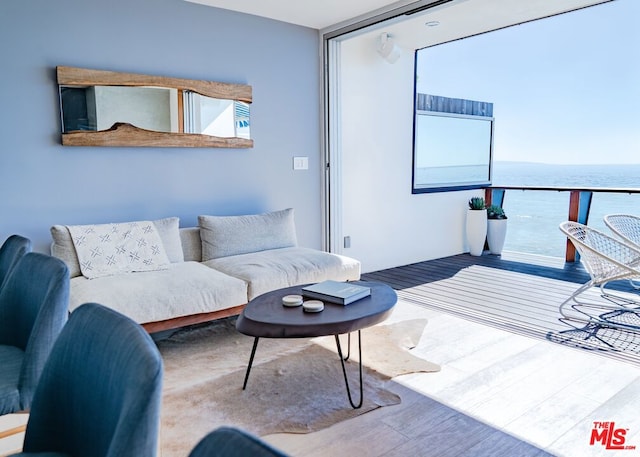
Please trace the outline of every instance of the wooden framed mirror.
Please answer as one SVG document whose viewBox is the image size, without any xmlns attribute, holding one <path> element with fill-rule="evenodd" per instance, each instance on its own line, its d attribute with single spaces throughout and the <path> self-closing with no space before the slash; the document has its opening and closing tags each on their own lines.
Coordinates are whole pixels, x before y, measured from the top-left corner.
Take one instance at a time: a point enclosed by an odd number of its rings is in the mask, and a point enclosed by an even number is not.
<svg viewBox="0 0 640 457">
<path fill-rule="evenodd" d="M 59 90 L 62 128 L 62 145 L 71 146 L 190 147 L 253 148 L 253 141 L 250 136 L 250 105 L 252 101 L 252 88 L 248 85 L 127 73 L 62 66 L 58 66 L 56 70 Z"/>
</svg>

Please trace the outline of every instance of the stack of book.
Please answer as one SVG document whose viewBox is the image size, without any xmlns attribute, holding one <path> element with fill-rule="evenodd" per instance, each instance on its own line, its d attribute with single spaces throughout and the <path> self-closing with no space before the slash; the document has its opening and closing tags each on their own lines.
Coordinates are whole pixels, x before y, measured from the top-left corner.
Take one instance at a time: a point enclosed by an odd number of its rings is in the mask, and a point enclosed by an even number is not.
<svg viewBox="0 0 640 457">
<path fill-rule="evenodd" d="M 302 292 L 303 296 L 332 303 L 347 305 L 370 295 L 372 290 L 368 287 L 346 282 L 329 280 L 303 287 Z"/>
</svg>

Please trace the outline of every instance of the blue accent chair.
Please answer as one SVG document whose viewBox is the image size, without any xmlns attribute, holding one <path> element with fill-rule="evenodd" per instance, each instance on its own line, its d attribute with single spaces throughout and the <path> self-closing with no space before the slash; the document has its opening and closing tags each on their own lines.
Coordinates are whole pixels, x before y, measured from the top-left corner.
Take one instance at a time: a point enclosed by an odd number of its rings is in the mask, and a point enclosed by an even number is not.
<svg viewBox="0 0 640 457">
<path fill-rule="evenodd" d="M 25 411 L 30 408 L 34 393 L 46 361 L 55 342 L 68 318 L 69 294 L 69 271 L 63 261 L 43 254 L 30 252 L 19 259 L 5 280 L 0 291 L 0 415 Z"/>
<path fill-rule="evenodd" d="M 42 374 L 33 402 L 26 430 L 23 451 L 15 456 L 67 457 L 152 457 L 157 455 L 160 416 L 163 364 L 159 351 L 149 335 L 139 324 L 119 313 L 96 303 L 85 303 L 71 313 L 69 320 L 56 342 Z"/>
<path fill-rule="evenodd" d="M 19 259 L 32 250 L 32 245 L 30 239 L 17 235 L 12 235 L 6 239 L 0 248 L 0 290 L 5 280 Z"/>
<path fill-rule="evenodd" d="M 286 457 L 286 454 L 274 448 L 258 438 L 240 429 L 229 427 L 221 427 L 207 434 L 194 448 L 189 455 L 189 457 Z"/>
</svg>

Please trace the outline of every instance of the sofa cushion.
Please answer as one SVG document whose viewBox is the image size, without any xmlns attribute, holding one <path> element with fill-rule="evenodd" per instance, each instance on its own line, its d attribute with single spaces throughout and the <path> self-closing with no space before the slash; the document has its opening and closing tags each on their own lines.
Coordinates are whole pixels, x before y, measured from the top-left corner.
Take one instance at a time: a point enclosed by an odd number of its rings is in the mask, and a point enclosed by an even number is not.
<svg viewBox="0 0 640 457">
<path fill-rule="evenodd" d="M 63 260 L 70 270 L 70 277 L 81 276 L 80 266 L 74 244 L 68 229 L 65 225 L 53 225 L 50 229 L 53 241 L 51 248 L 52 255 Z M 183 255 L 181 239 L 179 231 L 179 217 L 170 217 L 153 221 L 157 229 L 170 262 L 181 262 L 184 260 Z"/>
<path fill-rule="evenodd" d="M 74 245 L 67 227 L 63 225 L 53 225 L 50 230 L 52 236 L 53 242 L 51 246 L 51 253 L 53 256 L 63 260 L 69 269 L 71 279 L 72 278 L 81 275 L 80 267 Z"/>
<path fill-rule="evenodd" d="M 161 239 L 153 222 L 149 221 L 135 221 L 135 222 L 103 224 L 67 226 L 74 244 L 83 276 L 93 279 L 98 277 L 128 272 L 154 271 L 168 268 L 169 261 Z"/>
<path fill-rule="evenodd" d="M 170 217 L 152 221 L 154 224 L 162 241 L 164 248 L 170 262 L 172 263 L 185 261 L 184 260 L 183 250 L 179 230 L 179 217 Z"/>
<path fill-rule="evenodd" d="M 330 279 L 339 281 L 356 280 L 360 279 L 360 262 L 348 257 L 308 248 L 296 247 L 289 247 L 220 258 L 206 261 L 204 265 L 243 280 L 248 284 L 248 298 L 252 299 L 261 294 L 277 289 L 291 286 L 318 282 Z"/>
<path fill-rule="evenodd" d="M 184 258 L 184 261 L 195 261 L 200 262 L 202 259 L 202 244 L 200 234 L 200 229 L 197 227 L 184 227 L 179 230 L 182 246 L 182 250 Z"/>
<path fill-rule="evenodd" d="M 102 277 L 90 280 L 82 276 L 71 278 L 70 311 L 87 302 L 97 302 L 113 309 L 131 318 L 139 323 L 155 322 L 182 316 L 216 311 L 247 303 L 246 285 L 244 281 L 224 274 L 196 262 L 171 263 L 168 270 L 128 273 Z"/>
<path fill-rule="evenodd" d="M 198 220 L 201 231 L 202 247 L 202 261 L 254 252 L 296 246 L 297 242 L 294 220 L 294 212 L 292 208 L 284 210 L 261 214 L 237 216 L 199 216 Z"/>
</svg>

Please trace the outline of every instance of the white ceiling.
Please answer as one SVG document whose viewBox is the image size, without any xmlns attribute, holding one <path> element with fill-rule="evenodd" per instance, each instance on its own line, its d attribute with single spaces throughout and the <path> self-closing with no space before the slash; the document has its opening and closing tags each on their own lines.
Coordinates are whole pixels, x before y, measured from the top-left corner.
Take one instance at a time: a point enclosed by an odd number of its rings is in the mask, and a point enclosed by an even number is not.
<svg viewBox="0 0 640 457">
<path fill-rule="evenodd" d="M 366 17 L 369 13 L 392 9 L 414 3 L 419 4 L 430 3 L 426 1 L 419 2 L 408 0 L 395 1 L 383 0 L 232 0 L 184 0 L 190 2 L 264 17 L 321 30 L 337 24 L 341 24 L 353 19 Z M 455 7 L 455 16 L 467 27 L 471 23 L 476 28 L 491 29 L 487 27 L 477 27 L 483 22 L 504 26 L 551 15 L 603 2 L 609 0 L 454 0 L 450 3 L 434 9 L 434 11 L 445 10 Z"/>
<path fill-rule="evenodd" d="M 394 0 L 262 0 L 185 0 L 191 2 L 250 14 L 317 29 L 321 29 L 393 4 L 407 4 L 407 1 L 399 2 Z"/>
<path fill-rule="evenodd" d="M 455 0 L 452 2 L 414 15 L 401 17 L 383 22 L 354 33 L 365 39 L 376 40 L 381 32 L 387 32 L 401 48 L 410 51 L 526 22 L 571 11 L 585 7 L 608 2 L 609 0 L 463 0 Z M 424 23 L 436 21 L 440 24 L 435 27 L 427 27 Z"/>
</svg>

